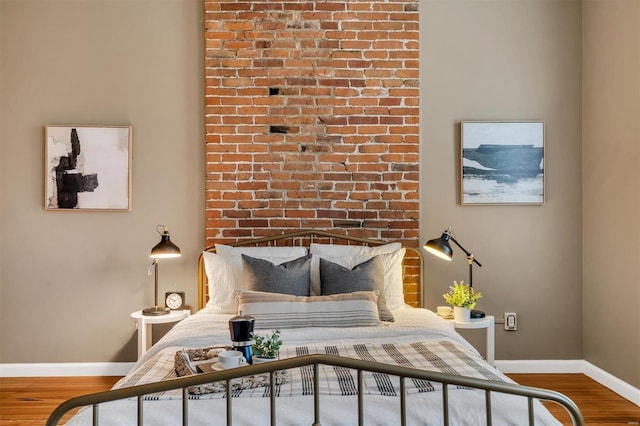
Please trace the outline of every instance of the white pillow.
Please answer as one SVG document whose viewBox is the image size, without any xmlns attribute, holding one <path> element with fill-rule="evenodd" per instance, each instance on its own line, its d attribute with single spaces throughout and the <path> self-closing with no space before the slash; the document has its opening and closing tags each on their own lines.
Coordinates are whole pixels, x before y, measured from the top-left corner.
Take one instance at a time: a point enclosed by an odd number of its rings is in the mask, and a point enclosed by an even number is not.
<svg viewBox="0 0 640 426">
<path fill-rule="evenodd" d="M 203 251 L 203 259 L 208 282 L 208 289 L 209 299 L 207 303 L 207 307 L 215 310 L 216 313 L 235 313 L 235 305 L 234 292 L 241 283 L 236 279 L 238 274 L 234 274 L 233 268 L 230 257 L 226 257 L 215 253 Z"/>
<path fill-rule="evenodd" d="M 216 253 L 203 251 L 203 259 L 209 287 L 209 300 L 206 305 L 219 313 L 233 314 L 237 312 L 237 301 L 234 294 L 235 289 L 245 289 L 245 283 L 243 277 L 242 254 L 270 261 L 275 264 L 281 264 L 306 255 L 306 247 L 233 247 L 226 245 L 216 245 Z"/>
<path fill-rule="evenodd" d="M 226 256 L 235 256 L 239 257 L 243 254 L 256 258 L 275 257 L 301 257 L 307 255 L 307 248 L 302 246 L 278 246 L 274 247 L 270 246 L 260 247 L 234 247 L 222 244 L 216 244 L 215 247 L 218 254 Z"/>
<path fill-rule="evenodd" d="M 406 251 L 400 243 L 393 243 L 372 247 L 357 245 L 323 244 L 311 243 L 309 252 L 313 254 L 311 267 L 311 295 L 320 294 L 319 261 L 313 258 L 319 256 L 345 267 L 352 267 L 377 255 L 381 257 L 384 268 L 384 281 L 386 305 L 391 311 L 404 305 L 403 269 L 402 262 Z M 339 257 L 345 257 L 341 261 Z"/>
<path fill-rule="evenodd" d="M 380 324 L 378 317 L 377 292 L 371 291 L 362 291 L 322 296 L 296 296 L 283 294 L 241 290 L 237 292 L 238 302 L 238 310 L 255 318 L 255 329 L 276 329 L 310 327 L 352 327 L 375 326 Z"/>
<path fill-rule="evenodd" d="M 337 244 L 326 244 L 310 243 L 310 253 L 321 255 L 344 256 L 350 256 L 367 254 L 374 255 L 385 254 L 394 252 L 402 248 L 401 243 L 391 243 L 378 246 L 353 245 Z"/>
</svg>

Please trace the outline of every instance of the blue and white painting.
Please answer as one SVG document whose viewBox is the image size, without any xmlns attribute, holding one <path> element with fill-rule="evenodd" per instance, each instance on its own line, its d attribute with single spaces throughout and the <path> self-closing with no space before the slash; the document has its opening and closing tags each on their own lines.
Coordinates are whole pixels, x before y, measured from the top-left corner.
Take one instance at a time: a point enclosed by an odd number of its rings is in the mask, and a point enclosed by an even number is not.
<svg viewBox="0 0 640 426">
<path fill-rule="evenodd" d="M 461 198 L 462 204 L 540 204 L 544 202 L 544 123 L 540 121 L 529 122 L 461 122 L 462 165 Z"/>
</svg>

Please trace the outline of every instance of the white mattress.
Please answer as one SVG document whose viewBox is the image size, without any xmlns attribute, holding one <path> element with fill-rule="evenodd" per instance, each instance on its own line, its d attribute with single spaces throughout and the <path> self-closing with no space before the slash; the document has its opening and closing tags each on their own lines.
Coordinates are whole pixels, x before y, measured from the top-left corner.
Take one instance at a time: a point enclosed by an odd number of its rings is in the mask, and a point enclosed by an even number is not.
<svg viewBox="0 0 640 426">
<path fill-rule="evenodd" d="M 451 342 L 473 358 L 473 362 L 485 369 L 489 369 L 508 383 L 512 381 L 483 361 L 475 349 L 456 333 L 451 322 L 445 321 L 429 310 L 405 307 L 392 311 L 396 321 L 375 327 L 339 328 L 281 329 L 281 336 L 286 346 L 329 343 L 335 345 L 346 345 L 361 342 L 372 344 L 380 343 L 435 342 L 444 340 Z M 228 319 L 232 316 L 213 313 L 205 309 L 179 323 L 139 360 L 128 375 L 114 387 L 155 380 L 158 374 L 164 374 L 170 366 L 159 367 L 158 360 L 167 359 L 179 349 L 229 344 Z M 484 391 L 449 388 L 449 411 L 452 425 L 486 425 Z M 407 395 L 407 425 L 442 425 L 442 392 L 435 391 Z M 323 425 L 357 425 L 357 396 L 320 395 L 321 421 Z M 365 425 L 395 425 L 400 423 L 399 397 L 366 394 L 364 401 Z M 299 396 L 277 397 L 277 425 L 313 424 L 313 396 Z M 516 425 L 527 424 L 527 398 L 492 393 L 493 425 Z M 233 399 L 233 425 L 269 425 L 269 398 L 240 397 Z M 226 425 L 226 399 L 189 400 L 189 425 Z M 181 425 L 181 400 L 162 399 L 144 402 L 144 420 L 146 425 Z M 136 400 L 125 400 L 101 405 L 99 411 L 100 425 L 137 425 Z M 536 425 L 556 425 L 561 424 L 536 400 L 535 405 Z M 91 424 L 91 410 L 82 410 L 67 423 L 72 426 Z"/>
</svg>

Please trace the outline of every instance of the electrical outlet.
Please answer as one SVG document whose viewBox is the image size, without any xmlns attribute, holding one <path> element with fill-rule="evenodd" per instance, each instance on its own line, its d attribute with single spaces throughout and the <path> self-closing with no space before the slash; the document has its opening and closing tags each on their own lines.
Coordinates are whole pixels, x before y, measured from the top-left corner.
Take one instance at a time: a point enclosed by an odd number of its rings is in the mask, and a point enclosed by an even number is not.
<svg viewBox="0 0 640 426">
<path fill-rule="evenodd" d="M 505 312 L 504 315 L 504 329 L 507 330 L 512 331 L 517 330 L 517 314 L 514 312 Z"/>
</svg>

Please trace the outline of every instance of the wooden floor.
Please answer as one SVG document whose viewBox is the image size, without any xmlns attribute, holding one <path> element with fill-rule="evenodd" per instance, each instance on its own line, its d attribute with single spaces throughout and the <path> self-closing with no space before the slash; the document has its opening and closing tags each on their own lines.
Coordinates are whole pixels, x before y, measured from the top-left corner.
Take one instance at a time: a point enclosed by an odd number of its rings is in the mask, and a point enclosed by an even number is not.
<svg viewBox="0 0 640 426">
<path fill-rule="evenodd" d="M 82 394 L 96 392 L 109 389 L 120 378 L 116 377 L 50 377 L 45 378 L 0 378 L 0 426 L 20 426 L 43 425 L 54 408 L 66 399 Z M 510 374 L 509 376 L 521 384 L 555 390 L 563 393 L 573 399 L 582 411 L 587 425 L 640 425 L 640 408 L 582 374 Z M 563 409 L 552 403 L 547 408 L 565 424 L 571 424 Z"/>
<path fill-rule="evenodd" d="M 0 378 L 0 426 L 27 426 L 44 425 L 52 411 L 61 403 L 70 398 L 84 394 L 98 392 L 110 389 L 120 377 L 35 377 L 31 378 Z M 70 416 L 64 416 L 62 424 L 66 421 Z"/>
</svg>

